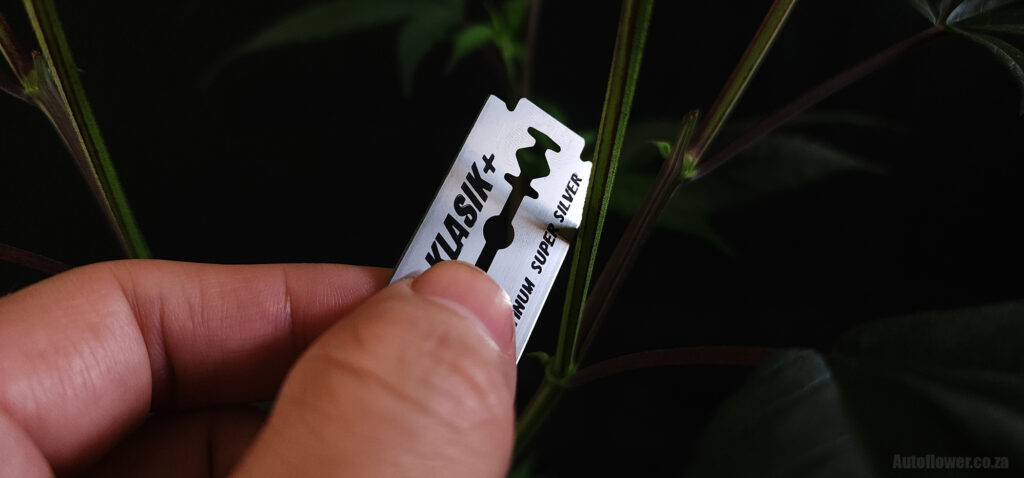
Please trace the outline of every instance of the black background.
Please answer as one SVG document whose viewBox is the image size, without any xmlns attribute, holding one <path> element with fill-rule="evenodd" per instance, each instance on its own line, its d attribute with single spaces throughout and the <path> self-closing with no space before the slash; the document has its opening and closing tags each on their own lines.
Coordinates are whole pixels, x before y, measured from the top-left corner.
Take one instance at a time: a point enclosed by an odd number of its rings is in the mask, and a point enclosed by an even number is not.
<svg viewBox="0 0 1024 478">
<path fill-rule="evenodd" d="M 402 95 L 394 50 L 395 26 L 250 56 L 232 62 L 205 88 L 200 82 L 228 49 L 305 2 L 234 1 L 118 2 L 58 2 L 90 99 L 139 222 L 156 258 L 224 263 L 333 262 L 393 267 L 488 94 L 508 95 L 483 55 L 474 55 L 445 76 L 446 47 L 433 51 L 419 70 L 411 97 Z M 593 353 L 595 359 L 654 348 L 693 345 L 808 346 L 826 350 L 840 333 L 857 323 L 911 311 L 966 306 L 1020 298 L 1019 281 L 1024 259 L 1020 246 L 1022 147 L 1017 91 L 1008 73 L 981 48 L 945 34 L 826 102 L 818 109 L 856 111 L 905 126 L 897 132 L 829 129 L 826 137 L 886 168 L 886 175 L 844 174 L 717 215 L 712 223 L 737 251 L 733 258 L 689 235 L 659 230 L 645 249 Z M 640 371 L 593 383 L 568 394 L 539 438 L 535 461 L 540 471 L 567 474 L 645 469 L 672 473 L 683 469 L 714 407 L 743 381 L 743 368 L 694 367 Z M 77 265 L 118 258 L 119 249 L 79 173 L 46 119 L 36 110 L 10 97 L 0 97 L 0 241 Z M 663 2 L 656 5 L 633 113 L 634 120 L 679 119 L 691 108 L 707 109 L 759 23 L 769 1 Z M 764 115 L 843 68 L 929 26 L 904 1 L 801 2 L 735 115 L 741 119 Z M 539 30 L 534 99 L 556 104 L 570 129 L 594 130 L 599 119 L 618 16 L 618 1 L 546 1 Z M 563 274 L 527 349 L 553 352 L 565 278 Z M 0 263 L 0 294 L 18 289 L 43 277 L 16 266 Z M 520 377 L 521 401 L 539 382 L 540 366 L 524 359 Z M 3 0 L 0 10 L 30 39 L 20 2 Z M 612 214 L 606 231 L 604 256 L 626 223 Z M 469 17 L 484 18 L 481 6 L 473 4 Z"/>
</svg>

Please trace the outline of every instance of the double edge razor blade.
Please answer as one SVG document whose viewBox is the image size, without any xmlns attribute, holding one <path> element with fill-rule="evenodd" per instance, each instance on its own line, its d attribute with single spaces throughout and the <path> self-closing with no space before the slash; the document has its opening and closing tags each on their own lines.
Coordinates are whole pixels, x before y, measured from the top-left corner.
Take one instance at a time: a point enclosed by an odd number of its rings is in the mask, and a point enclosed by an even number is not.
<svg viewBox="0 0 1024 478">
<path fill-rule="evenodd" d="M 395 270 L 392 282 L 423 272 L 434 264 L 447 260 L 459 260 L 475 264 L 499 283 L 512 300 L 518 361 L 535 324 L 581 220 L 592 163 L 580 160 L 584 144 L 582 138 L 526 99 L 521 99 L 513 110 L 508 110 L 504 102 L 490 95 L 463 146 Z"/>
</svg>

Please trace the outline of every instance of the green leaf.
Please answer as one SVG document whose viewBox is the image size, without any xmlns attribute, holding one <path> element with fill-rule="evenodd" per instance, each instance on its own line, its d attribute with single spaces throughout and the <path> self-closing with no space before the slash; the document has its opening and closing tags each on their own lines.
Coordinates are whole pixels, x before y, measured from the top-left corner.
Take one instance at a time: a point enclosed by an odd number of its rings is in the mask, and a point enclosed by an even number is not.
<svg viewBox="0 0 1024 478">
<path fill-rule="evenodd" d="M 524 357 L 528 359 L 535 360 L 542 366 L 546 366 L 551 358 L 549 354 L 545 352 L 541 351 L 536 351 L 525 354 Z"/>
<path fill-rule="evenodd" d="M 779 478 L 828 477 L 874 477 L 866 454 L 855 437 L 854 427 L 840 398 L 841 392 L 831 375 L 831 371 L 821 356 L 810 350 L 793 350 L 779 353 L 758 367 L 741 390 L 723 405 L 706 431 L 692 467 L 687 476 L 713 477 L 768 476 Z"/>
<path fill-rule="evenodd" d="M 327 39 L 339 35 L 352 33 L 408 19 L 429 9 L 428 5 L 435 2 L 426 2 L 414 0 L 335 0 L 322 3 L 315 3 L 303 8 L 271 25 L 241 45 L 236 51 L 236 55 L 244 54 L 274 48 L 297 45 Z"/>
<path fill-rule="evenodd" d="M 517 32 L 522 30 L 525 25 L 525 21 L 530 8 L 531 0 L 506 0 L 503 5 L 502 10 L 502 15 L 504 24 L 509 31 Z"/>
<path fill-rule="evenodd" d="M 951 13 L 961 8 L 964 3 L 977 3 L 970 0 L 909 0 L 912 6 L 934 24 L 945 24 Z"/>
<path fill-rule="evenodd" d="M 415 73 L 420 63 L 427 53 L 448 36 L 448 32 L 457 24 L 461 17 L 461 11 L 456 11 L 444 9 L 437 9 L 424 14 L 404 25 L 399 34 L 397 45 L 400 75 L 403 91 L 406 95 L 410 94 Z"/>
<path fill-rule="evenodd" d="M 268 49 L 299 45 L 396 23 L 404 23 L 400 29 L 396 43 L 400 78 L 403 90 L 406 95 L 410 93 L 417 68 L 428 52 L 449 36 L 450 31 L 462 20 L 465 0 L 335 0 L 308 6 L 275 23 L 245 42 L 218 64 L 210 74 L 211 78 L 222 65 L 232 58 Z"/>
<path fill-rule="evenodd" d="M 938 10 L 939 12 L 939 17 L 943 23 L 948 22 L 951 13 L 959 8 L 966 3 L 972 3 L 972 0 L 943 0 L 939 2 Z"/>
<path fill-rule="evenodd" d="M 1007 42 L 1001 39 L 990 35 L 968 31 L 967 30 L 955 29 L 955 31 L 989 50 L 1009 71 L 1018 84 L 1022 91 L 1019 110 L 1020 115 L 1024 116 L 1024 52 Z"/>
<path fill-rule="evenodd" d="M 850 172 L 882 173 L 880 169 L 859 156 L 801 133 L 787 129 L 768 136 L 723 167 L 715 174 L 682 186 L 662 213 L 659 225 L 668 229 L 695 235 L 730 255 L 733 251 L 709 224 L 713 216 L 728 209 L 740 207 L 777 194 L 798 189 L 834 175 Z M 638 158 L 637 144 L 643 145 L 648 135 L 660 134 L 659 130 L 671 129 L 671 122 L 649 122 L 636 125 L 637 135 L 631 134 L 624 152 L 622 170 L 611 204 L 612 211 L 628 217 L 636 212 L 646 192 L 654 182 L 653 154 L 648 153 Z M 809 124 L 826 119 L 838 121 L 843 119 L 842 113 L 821 113 L 819 121 L 814 114 L 800 122 Z M 858 121 L 873 125 L 870 119 L 860 116 L 852 116 L 845 121 Z"/>
<path fill-rule="evenodd" d="M 490 25 L 477 23 L 468 26 L 457 33 L 453 41 L 451 53 L 447 68 L 449 71 L 467 55 L 489 44 L 493 44 L 493 37 L 494 31 Z"/>
<path fill-rule="evenodd" d="M 484 4 L 490 17 L 492 30 L 491 41 L 497 48 L 502 58 L 506 71 L 507 80 L 510 85 L 515 85 L 518 73 L 522 67 L 525 60 L 524 29 L 525 19 L 530 7 L 530 0 L 506 0 L 498 10 Z"/>
<path fill-rule="evenodd" d="M 535 455 L 530 455 L 525 458 L 517 461 L 509 471 L 506 478 L 538 478 L 542 476 L 536 469 L 537 468 Z"/>
<path fill-rule="evenodd" d="M 1024 34 L 1024 3 L 1015 3 L 1011 5 L 974 16 L 958 22 L 954 24 L 957 28 L 980 32 L 988 32 L 1018 34 Z"/>
<path fill-rule="evenodd" d="M 938 2 L 933 0 L 908 0 L 910 4 L 931 22 L 933 23 L 938 23 Z"/>
<path fill-rule="evenodd" d="M 650 141 L 650 143 L 656 147 L 660 156 L 664 159 L 668 159 L 671 154 L 672 150 L 672 144 L 666 141 Z"/>
<path fill-rule="evenodd" d="M 814 351 L 798 350 L 784 352 L 756 369 L 747 384 L 725 404 L 710 425 L 692 471 L 698 476 L 882 476 L 903 473 L 897 456 L 973 456 L 1006 457 L 1014 467 L 1024 459 L 1024 345 L 1024 302 L 1014 302 L 974 308 L 923 313 L 866 324 L 845 334 L 827 359 Z M 965 470 L 920 470 L 929 476 L 965 476 Z M 979 470 L 986 477 L 994 470 Z"/>
<path fill-rule="evenodd" d="M 964 0 L 958 7 L 949 14 L 946 23 L 951 24 L 957 24 L 964 21 L 981 16 L 1000 15 L 1000 12 L 1012 7 L 1019 7 L 1021 4 L 1021 0 Z"/>
<path fill-rule="evenodd" d="M 994 14 L 1005 7 L 1020 4 L 1021 0 L 908 0 L 910 4 L 931 22 L 935 24 L 956 24 L 980 15 L 989 14 Z"/>
</svg>

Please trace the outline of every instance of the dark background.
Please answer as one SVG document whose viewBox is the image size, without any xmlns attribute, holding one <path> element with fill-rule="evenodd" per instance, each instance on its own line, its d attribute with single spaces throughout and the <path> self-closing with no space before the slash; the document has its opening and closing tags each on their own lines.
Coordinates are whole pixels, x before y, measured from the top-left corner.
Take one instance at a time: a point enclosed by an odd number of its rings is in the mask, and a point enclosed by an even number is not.
<svg viewBox="0 0 1024 478">
<path fill-rule="evenodd" d="M 394 50 L 396 28 L 386 27 L 318 43 L 248 56 L 228 64 L 207 88 L 200 81 L 230 48 L 305 2 L 202 1 L 118 2 L 57 2 L 89 95 L 137 218 L 156 258 L 224 263 L 331 262 L 394 266 L 488 94 L 507 96 L 503 79 L 492 71 L 484 55 L 473 55 L 446 76 L 447 46 L 432 52 L 419 70 L 411 97 L 402 95 Z M 859 112 L 902 126 L 894 131 L 830 128 L 819 133 L 885 168 L 886 175 L 843 174 L 717 214 L 711 221 L 736 252 L 732 257 L 688 234 L 658 231 L 645 249 L 591 356 L 595 359 L 654 348 L 699 345 L 809 346 L 826 351 L 841 332 L 861 322 L 912 311 L 967 306 L 1020 298 L 1019 279 L 1024 263 L 1019 229 L 1023 151 L 1017 92 L 1009 74 L 982 49 L 950 35 L 930 41 L 889 67 L 827 101 L 818 109 Z M 748 371 L 742 368 L 694 367 L 640 371 L 596 382 L 568 394 L 538 439 L 535 464 L 542 473 L 563 474 L 683 470 L 716 405 L 736 389 Z M 46 119 L 34 107 L 0 96 L 0 241 L 76 265 L 119 258 L 118 246 L 79 173 Z M 679 119 L 690 108 L 708 108 L 766 11 L 769 1 L 663 2 L 656 4 L 632 119 Z M 737 112 L 738 120 L 764 115 L 843 68 L 929 26 L 904 1 L 801 2 Z M 618 16 L 618 1 L 546 1 L 539 29 L 534 99 L 556 105 L 570 129 L 595 130 L 599 118 Z M 553 351 L 565 277 L 561 278 L 527 350 Z M 40 273 L 0 263 L 0 294 L 42 279 Z M 520 378 L 521 400 L 527 399 L 540 378 L 540 365 L 524 359 Z M 20 2 L 2 0 L 0 10 L 30 39 Z M 611 247 L 626 221 L 612 214 L 603 245 Z M 480 5 L 471 5 L 469 17 L 484 18 Z"/>
</svg>

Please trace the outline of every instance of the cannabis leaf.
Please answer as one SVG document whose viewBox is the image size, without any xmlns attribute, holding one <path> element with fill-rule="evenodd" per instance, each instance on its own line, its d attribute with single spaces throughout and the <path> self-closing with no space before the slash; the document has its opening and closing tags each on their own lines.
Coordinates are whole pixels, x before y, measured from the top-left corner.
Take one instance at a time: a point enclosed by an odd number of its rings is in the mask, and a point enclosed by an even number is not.
<svg viewBox="0 0 1024 478">
<path fill-rule="evenodd" d="M 1020 0 L 909 0 L 913 6 L 934 24 L 947 29 L 981 46 L 988 51 L 1007 68 L 1021 89 L 1020 115 L 1024 115 L 1024 54 L 1019 47 L 993 34 L 1024 35 L 1024 1 Z"/>
</svg>

